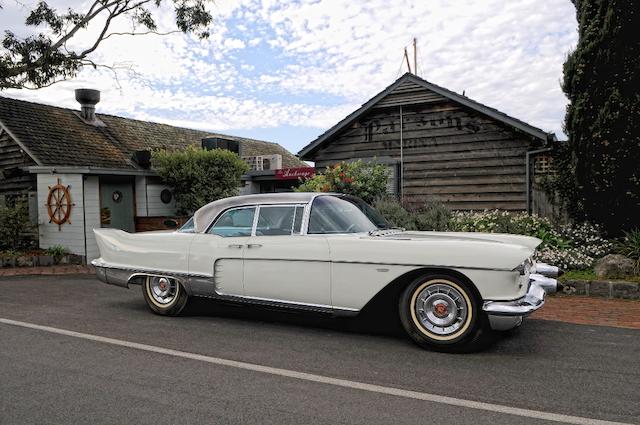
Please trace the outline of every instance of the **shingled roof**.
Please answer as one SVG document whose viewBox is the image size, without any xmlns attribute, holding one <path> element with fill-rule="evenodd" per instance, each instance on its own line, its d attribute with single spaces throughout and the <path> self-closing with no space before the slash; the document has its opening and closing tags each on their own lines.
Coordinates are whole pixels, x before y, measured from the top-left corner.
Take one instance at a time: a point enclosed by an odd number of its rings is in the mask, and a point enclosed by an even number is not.
<svg viewBox="0 0 640 425">
<path fill-rule="evenodd" d="M 84 122 L 74 110 L 18 100 L 0 96 L 0 124 L 32 159 L 40 166 L 81 166 L 101 168 L 132 170 L 140 168 L 132 159 L 134 151 L 162 148 L 176 149 L 199 143 L 203 137 L 218 137 L 239 141 L 242 156 L 282 154 L 283 167 L 290 168 L 308 166 L 281 146 L 275 143 L 178 127 L 157 123 L 103 114 L 95 114 L 106 126 L 95 126 Z"/>
<path fill-rule="evenodd" d="M 386 97 L 392 93 L 403 84 L 411 83 L 484 115 L 501 122 L 523 133 L 545 141 L 549 140 L 556 141 L 556 136 L 543 130 L 476 101 L 430 82 L 410 73 L 405 73 L 393 83 L 365 103 L 358 109 L 343 119 L 300 150 L 297 155 L 303 159 L 313 160 L 313 154 L 323 145 L 330 142 L 333 137 L 349 126 L 355 121 L 377 105 Z"/>
</svg>

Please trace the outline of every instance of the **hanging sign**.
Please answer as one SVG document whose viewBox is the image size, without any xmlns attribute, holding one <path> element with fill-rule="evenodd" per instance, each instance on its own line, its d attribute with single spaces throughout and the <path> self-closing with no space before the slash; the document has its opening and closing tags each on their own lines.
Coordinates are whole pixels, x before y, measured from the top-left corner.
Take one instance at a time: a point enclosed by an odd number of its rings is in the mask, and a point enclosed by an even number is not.
<svg viewBox="0 0 640 425">
<path fill-rule="evenodd" d="M 302 178 L 303 179 L 309 178 L 315 175 L 315 168 L 311 167 L 301 167 L 299 168 L 291 168 L 277 169 L 275 175 L 276 179 L 281 180 L 289 180 Z"/>
</svg>

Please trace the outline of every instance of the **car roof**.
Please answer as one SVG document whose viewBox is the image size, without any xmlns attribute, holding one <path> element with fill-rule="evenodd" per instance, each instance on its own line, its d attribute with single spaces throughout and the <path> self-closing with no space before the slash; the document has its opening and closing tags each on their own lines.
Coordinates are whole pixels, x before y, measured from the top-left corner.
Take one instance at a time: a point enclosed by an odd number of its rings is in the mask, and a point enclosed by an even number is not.
<svg viewBox="0 0 640 425">
<path fill-rule="evenodd" d="M 323 192 L 285 192 L 283 193 L 271 193 L 243 195 L 225 198 L 211 202 L 197 210 L 194 215 L 194 221 L 195 231 L 200 233 L 205 231 L 211 222 L 223 211 L 231 208 L 250 205 L 275 204 L 309 203 L 316 197 L 320 195 L 326 195 L 343 196 L 343 194 Z"/>
</svg>

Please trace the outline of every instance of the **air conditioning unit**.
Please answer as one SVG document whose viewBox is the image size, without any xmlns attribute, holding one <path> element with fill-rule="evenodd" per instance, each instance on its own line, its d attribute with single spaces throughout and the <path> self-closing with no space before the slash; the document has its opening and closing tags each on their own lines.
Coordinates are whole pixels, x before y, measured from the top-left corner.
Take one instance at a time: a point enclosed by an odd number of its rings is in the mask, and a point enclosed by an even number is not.
<svg viewBox="0 0 640 425">
<path fill-rule="evenodd" d="M 252 171 L 272 170 L 281 169 L 282 167 L 282 155 L 278 154 L 272 154 L 270 155 L 266 155 L 252 156 L 242 157 L 243 161 L 244 159 L 250 167 Z"/>
</svg>

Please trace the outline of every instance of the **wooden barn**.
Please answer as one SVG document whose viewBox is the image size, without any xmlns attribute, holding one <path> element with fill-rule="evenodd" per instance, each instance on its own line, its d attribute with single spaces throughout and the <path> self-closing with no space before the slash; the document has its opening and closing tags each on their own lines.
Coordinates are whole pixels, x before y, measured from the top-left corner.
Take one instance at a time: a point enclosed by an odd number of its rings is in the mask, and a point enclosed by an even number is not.
<svg viewBox="0 0 640 425">
<path fill-rule="evenodd" d="M 355 111 L 303 148 L 298 154 L 301 159 L 315 162 L 316 167 L 321 168 L 342 161 L 360 159 L 388 164 L 393 175 L 391 191 L 397 194 L 408 207 L 419 207 L 429 201 L 439 201 L 456 210 L 502 209 L 506 210 L 538 212 L 543 206 L 535 205 L 536 197 L 532 189 L 535 171 L 542 173 L 548 169 L 548 152 L 556 139 L 554 135 L 411 74 L 407 73 Z"/>
</svg>

